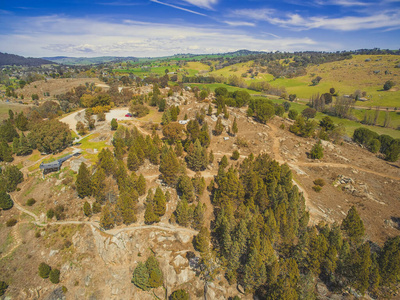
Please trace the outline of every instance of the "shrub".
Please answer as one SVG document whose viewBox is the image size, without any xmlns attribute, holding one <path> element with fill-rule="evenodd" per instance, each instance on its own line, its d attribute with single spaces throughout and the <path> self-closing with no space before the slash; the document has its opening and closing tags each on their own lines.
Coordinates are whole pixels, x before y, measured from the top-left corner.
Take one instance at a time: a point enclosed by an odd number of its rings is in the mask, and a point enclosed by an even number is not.
<svg viewBox="0 0 400 300">
<path fill-rule="evenodd" d="M 377 139 L 373 139 L 369 144 L 369 148 L 372 153 L 376 153 L 380 150 L 381 144 L 381 142 Z"/>
<path fill-rule="evenodd" d="M 51 270 L 51 267 L 45 263 L 43 261 L 39 266 L 39 276 L 43 278 L 48 278 L 50 274 Z"/>
<path fill-rule="evenodd" d="M 60 271 L 58 269 L 54 269 L 52 270 L 51 270 L 49 274 L 49 278 L 52 283 L 56 284 L 60 282 L 59 277 L 60 279 Z"/>
<path fill-rule="evenodd" d="M 322 187 L 318 185 L 315 185 L 311 188 L 316 192 L 320 192 L 322 188 Z"/>
<path fill-rule="evenodd" d="M 296 119 L 298 115 L 298 112 L 296 110 L 292 109 L 290 109 L 288 115 L 289 119 L 293 120 L 297 120 Z"/>
<path fill-rule="evenodd" d="M 116 131 L 118 127 L 118 123 L 116 119 L 114 117 L 111 122 L 111 130 L 115 131 L 115 129 Z"/>
<path fill-rule="evenodd" d="M 95 214 L 100 213 L 101 211 L 101 204 L 97 202 L 94 202 L 92 205 L 92 213 Z"/>
<path fill-rule="evenodd" d="M 316 185 L 323 187 L 326 183 L 325 183 L 324 179 L 320 178 L 317 179 L 312 182 Z"/>
<path fill-rule="evenodd" d="M 35 237 L 38 238 L 42 237 L 41 236 L 41 233 L 38 231 L 35 232 Z"/>
<path fill-rule="evenodd" d="M 302 111 L 302 115 L 308 120 L 308 119 L 313 118 L 316 116 L 316 112 L 317 112 L 315 109 L 311 108 L 307 108 Z"/>
<path fill-rule="evenodd" d="M 321 144 L 321 141 L 317 141 L 319 142 L 315 144 L 311 150 L 310 155 L 311 158 L 314 159 L 319 159 L 323 158 L 324 154 L 323 152 L 323 148 Z"/>
<path fill-rule="evenodd" d="M 29 206 L 33 206 L 36 202 L 37 201 L 33 198 L 31 198 L 27 200 L 26 205 Z"/>
<path fill-rule="evenodd" d="M 170 297 L 170 300 L 189 300 L 189 295 L 184 289 L 180 289 L 173 292 Z"/>
<path fill-rule="evenodd" d="M 52 208 L 48 210 L 46 214 L 46 215 L 48 219 L 52 219 L 54 217 L 55 213 L 54 208 L 53 210 Z"/>
<path fill-rule="evenodd" d="M 12 227 L 16 225 L 17 221 L 15 218 L 10 218 L 12 219 L 7 220 L 6 225 L 8 227 Z"/>
<path fill-rule="evenodd" d="M 0 191 L 0 208 L 4 210 L 7 210 L 12 208 L 13 206 L 13 202 L 9 194 L 3 191 Z"/>
<path fill-rule="evenodd" d="M 8 287 L 9 286 L 5 283 L 7 282 L 1 281 L 0 281 L 0 296 L 4 295 Z"/>
<path fill-rule="evenodd" d="M 231 158 L 234 160 L 238 160 L 240 158 L 240 154 L 239 151 L 235 150 L 233 153 Z"/>
<path fill-rule="evenodd" d="M 393 81 L 389 80 L 387 81 L 386 81 L 383 87 L 384 90 L 386 91 L 391 89 L 395 84 Z"/>
</svg>

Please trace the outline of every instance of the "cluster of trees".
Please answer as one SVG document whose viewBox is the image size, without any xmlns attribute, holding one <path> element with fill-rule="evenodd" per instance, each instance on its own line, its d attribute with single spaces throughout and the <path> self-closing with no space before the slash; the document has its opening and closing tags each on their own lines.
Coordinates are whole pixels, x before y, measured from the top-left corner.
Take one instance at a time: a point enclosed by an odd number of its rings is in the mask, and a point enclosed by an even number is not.
<svg viewBox="0 0 400 300">
<path fill-rule="evenodd" d="M 237 90 L 233 92 L 228 92 L 228 90 L 224 87 L 217 87 L 214 92 L 216 98 L 215 103 L 217 106 L 217 110 L 223 111 L 222 110 L 226 104 L 227 105 L 231 107 L 242 107 L 246 105 L 250 102 L 251 98 L 250 94 L 247 91 L 243 90 Z"/>
<path fill-rule="evenodd" d="M 52 283 L 57 284 L 60 282 L 60 270 L 58 269 L 53 269 L 47 264 L 43 262 L 39 265 L 38 270 L 39 276 L 45 279 L 49 278 L 49 279 Z"/>
<path fill-rule="evenodd" d="M 156 133 L 152 139 L 149 135 L 145 137 L 135 128 L 131 130 L 121 126 L 116 132 L 113 139 L 114 153 L 107 149 L 103 149 L 98 156 L 98 161 L 93 171 L 89 171 L 85 164 L 81 165 L 76 182 L 76 189 L 80 197 L 94 196 L 96 201 L 91 208 L 89 203 L 84 204 L 84 213 L 88 216 L 98 211 L 99 205 L 104 204 L 101 217 L 101 225 L 105 228 L 110 228 L 117 224 L 129 224 L 136 221 L 136 206 L 139 195 L 144 195 L 146 191 L 146 182 L 143 175 L 137 176 L 135 172 L 148 158 L 150 163 L 158 165 L 164 181 L 171 186 L 176 186 L 180 175 L 184 173 L 184 163 L 177 158 L 176 152 L 180 151 L 182 156 L 184 150 L 181 143 L 177 143 L 182 149 L 164 146 Z M 146 203 L 145 221 L 149 224 L 158 222 L 160 217 L 165 214 L 166 203 L 170 197 L 169 193 L 164 193 L 158 188 L 155 192 L 149 191 Z M 192 185 L 198 195 L 205 187 L 204 179 L 194 177 Z M 115 179 L 120 195 L 117 199 L 106 189 L 111 187 Z M 127 164 L 123 163 L 123 158 L 127 154 Z M 132 172 L 130 176 L 128 173 L 127 168 Z M 194 144 L 199 145 L 198 138 Z M 189 148 L 192 141 L 188 140 Z"/>
<path fill-rule="evenodd" d="M 201 252 L 203 268 L 210 267 L 210 257 L 216 255 L 228 281 L 232 284 L 236 283 L 241 285 L 247 293 L 255 293 L 259 298 L 278 299 L 315 299 L 317 296 L 315 286 L 317 277 L 322 280 L 334 291 L 340 291 L 346 287 L 351 287 L 363 294 L 367 291 L 374 296 L 388 294 L 396 285 L 400 271 L 397 267 L 400 254 L 400 237 L 388 239 L 383 248 L 378 251 L 373 251 L 364 236 L 365 230 L 363 223 L 355 207 L 351 208 L 342 223 L 329 225 L 324 223 L 308 227 L 309 216 L 305 208 L 304 197 L 292 183 L 292 175 L 288 166 L 279 164 L 266 154 L 256 157 L 250 156 L 243 161 L 239 168 L 232 167 L 227 170 L 221 166 L 215 179 L 210 185 L 212 193 L 212 201 L 216 218 L 212 224 L 211 233 L 203 227 L 193 241 L 194 246 Z M 212 277 L 212 267 L 207 274 Z M 395 260 L 390 262 L 390 256 Z"/>
<path fill-rule="evenodd" d="M 198 173 L 197 173 L 195 177 L 191 178 L 186 175 L 181 175 L 178 181 L 177 188 L 177 193 L 180 197 L 177 206 L 176 210 L 173 215 L 171 221 L 177 223 L 182 226 L 187 227 L 191 227 L 197 230 L 200 230 L 204 223 L 204 215 L 206 206 L 199 201 L 199 198 L 203 193 L 206 185 L 203 177 Z"/>
<path fill-rule="evenodd" d="M 163 274 L 161 270 L 158 262 L 154 255 L 148 257 L 145 263 L 139 262 L 134 271 L 132 279 L 132 283 L 139 288 L 145 291 L 148 291 L 154 288 L 157 288 L 163 285 Z"/>
<path fill-rule="evenodd" d="M 147 195 L 145 204 L 146 208 L 144 217 L 145 221 L 145 224 L 149 224 L 148 225 L 159 222 L 161 217 L 165 214 L 166 210 L 166 205 L 167 199 L 169 202 L 169 197 L 170 199 L 169 192 L 166 196 L 163 192 L 160 187 L 157 187 L 155 191 L 154 196 L 151 189 L 149 190 Z"/>
<path fill-rule="evenodd" d="M 380 152 L 385 155 L 385 159 L 389 161 L 394 162 L 398 160 L 400 155 L 400 139 L 394 139 L 390 136 L 385 134 L 380 135 L 375 132 L 363 127 L 355 129 L 353 136 L 353 140 L 358 143 L 364 146 L 369 150 L 374 153 Z"/>
</svg>

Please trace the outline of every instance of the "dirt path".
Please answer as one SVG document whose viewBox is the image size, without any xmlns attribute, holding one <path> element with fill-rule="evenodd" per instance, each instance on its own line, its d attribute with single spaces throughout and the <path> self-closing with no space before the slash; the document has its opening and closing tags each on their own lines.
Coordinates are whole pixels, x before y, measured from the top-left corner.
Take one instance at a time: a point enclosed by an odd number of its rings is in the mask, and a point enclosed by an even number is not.
<svg viewBox="0 0 400 300">
<path fill-rule="evenodd" d="M 317 167 L 321 167 L 342 168 L 351 168 L 360 171 L 372 174 L 386 178 L 394 180 L 400 181 L 400 177 L 398 177 L 390 175 L 377 172 L 369 169 L 365 169 L 357 166 L 347 164 L 333 163 L 315 162 L 317 163 L 301 162 L 292 163 L 292 164 L 298 166 Z"/>
<path fill-rule="evenodd" d="M 72 130 L 76 133 L 78 134 L 76 130 L 76 128 L 77 120 L 75 118 L 78 114 L 84 111 L 85 111 L 85 109 L 81 109 L 81 110 L 75 112 L 59 120 L 62 122 L 66 123 L 70 128 Z"/>
</svg>

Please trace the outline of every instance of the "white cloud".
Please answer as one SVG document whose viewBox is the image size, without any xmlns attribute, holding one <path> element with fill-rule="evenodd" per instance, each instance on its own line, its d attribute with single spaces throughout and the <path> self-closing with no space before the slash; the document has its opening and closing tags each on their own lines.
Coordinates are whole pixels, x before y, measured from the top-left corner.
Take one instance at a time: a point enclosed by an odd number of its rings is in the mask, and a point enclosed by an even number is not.
<svg viewBox="0 0 400 300">
<path fill-rule="evenodd" d="M 217 29 L 208 27 L 139 22 L 126 20 L 118 24 L 112 23 L 106 20 L 99 20 L 54 16 L 24 18 L 8 23 L 13 28 L 8 28 L 7 33 L 0 36 L 2 43 L 0 51 L 28 56 L 54 56 L 58 55 L 79 56 L 99 56 L 104 55 L 127 56 L 135 56 L 142 57 L 172 55 L 178 53 L 194 53 L 194 54 L 227 52 L 245 48 L 250 50 L 267 51 L 324 50 L 341 49 L 341 47 L 333 44 L 319 43 L 307 37 L 266 38 L 265 35 L 258 37 L 254 37 L 245 32 L 241 32 L 236 29 Z"/>
<path fill-rule="evenodd" d="M 205 16 L 207 15 L 191 10 L 178 6 L 163 2 L 156 0 L 149 0 L 152 2 L 166 6 L 174 8 L 180 10 L 195 14 L 203 16 Z"/>
<path fill-rule="evenodd" d="M 183 1 L 193 5 L 199 7 L 207 9 L 212 9 L 213 7 L 213 5 L 217 4 L 219 0 L 183 0 Z"/>
<path fill-rule="evenodd" d="M 400 26 L 400 11 L 383 11 L 373 15 L 361 16 L 347 16 L 336 18 L 332 18 L 324 16 L 320 16 L 304 17 L 298 14 L 287 14 L 286 18 L 274 17 L 278 14 L 275 10 L 267 9 L 259 10 L 247 9 L 237 10 L 233 14 L 237 16 L 249 18 L 253 20 L 266 21 L 274 25 L 275 25 L 296 30 L 323 29 L 345 31 L 350 31 L 368 29 L 376 29 L 395 28 Z"/>
<path fill-rule="evenodd" d="M 231 26 L 247 26 L 254 27 L 255 25 L 254 23 L 241 21 L 225 21 L 223 22 Z"/>
</svg>

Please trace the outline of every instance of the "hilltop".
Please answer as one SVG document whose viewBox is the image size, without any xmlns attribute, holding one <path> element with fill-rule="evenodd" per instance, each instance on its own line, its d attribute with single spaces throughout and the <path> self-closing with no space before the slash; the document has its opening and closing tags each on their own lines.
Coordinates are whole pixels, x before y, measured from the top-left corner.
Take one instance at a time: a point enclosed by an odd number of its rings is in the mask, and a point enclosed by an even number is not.
<svg viewBox="0 0 400 300">
<path fill-rule="evenodd" d="M 45 59 L 39 58 L 31 58 L 33 57 L 25 58 L 25 57 L 13 54 L 3 53 L 0 52 L 0 66 L 5 66 L 9 65 L 10 66 L 38 66 L 43 65 L 50 64 L 54 63 L 50 61 Z"/>
</svg>

